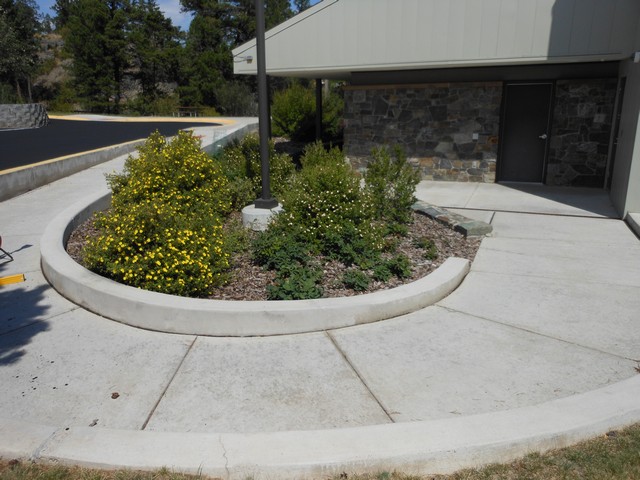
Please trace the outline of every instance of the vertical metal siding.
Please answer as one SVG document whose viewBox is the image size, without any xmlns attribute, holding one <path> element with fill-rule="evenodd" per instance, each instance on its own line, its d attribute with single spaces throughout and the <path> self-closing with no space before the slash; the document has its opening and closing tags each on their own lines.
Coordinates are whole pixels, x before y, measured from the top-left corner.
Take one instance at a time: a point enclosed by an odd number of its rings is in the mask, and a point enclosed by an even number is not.
<svg viewBox="0 0 640 480">
<path fill-rule="evenodd" d="M 498 13 L 500 9 L 501 0 L 485 0 L 481 2 L 483 9 L 481 20 L 481 27 L 482 35 L 479 42 L 481 46 L 478 58 L 495 57 L 497 53 L 499 36 L 498 33 Z"/>
<path fill-rule="evenodd" d="M 591 25 L 591 33 L 588 46 L 588 51 L 607 51 L 611 42 L 615 8 L 611 8 L 611 4 L 616 0 L 610 0 L 607 2 L 596 2 L 592 9 L 594 20 Z"/>
<path fill-rule="evenodd" d="M 595 5 L 584 5 L 584 3 L 576 2 L 574 5 L 570 44 L 568 53 L 572 55 L 577 55 L 586 54 L 589 50 L 589 42 L 591 37 L 593 26 L 593 17 Z"/>
<path fill-rule="evenodd" d="M 326 2 L 327 6 L 298 22 L 294 21 L 281 31 L 274 30 L 267 40 L 268 65 L 275 70 L 306 68 L 379 68 L 385 65 L 445 65 L 456 62 L 472 62 L 489 64 L 502 61 L 535 60 L 572 57 L 579 61 L 584 55 L 613 55 L 629 51 L 638 37 L 639 43 L 640 0 L 340 0 L 334 3 Z M 241 63 L 236 64 L 236 71 L 251 71 L 254 67 Z"/>
</svg>

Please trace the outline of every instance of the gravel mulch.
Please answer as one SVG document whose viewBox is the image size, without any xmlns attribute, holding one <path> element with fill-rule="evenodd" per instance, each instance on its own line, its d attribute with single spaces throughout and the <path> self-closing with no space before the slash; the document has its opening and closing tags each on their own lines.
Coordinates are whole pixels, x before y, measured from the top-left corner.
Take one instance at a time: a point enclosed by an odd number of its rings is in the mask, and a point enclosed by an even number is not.
<svg viewBox="0 0 640 480">
<path fill-rule="evenodd" d="M 392 288 L 421 278 L 433 271 L 448 258 L 453 256 L 473 260 L 480 245 L 481 238 L 466 238 L 461 234 L 424 215 L 413 212 L 413 222 L 409 227 L 409 234 L 405 237 L 398 237 L 398 253 L 404 253 L 410 260 L 412 267 L 412 274 L 410 278 L 400 279 L 393 277 L 386 283 L 372 281 L 366 291 L 358 292 L 348 289 L 341 283 L 341 278 L 347 267 L 339 262 L 321 258 L 317 259 L 324 272 L 322 286 L 325 297 L 330 298 L 354 295 Z M 275 276 L 273 272 L 267 271 L 253 264 L 248 253 L 233 256 L 229 283 L 217 289 L 210 298 L 228 300 L 266 300 L 266 286 L 273 282 Z M 97 233 L 92 220 L 88 220 L 77 228 L 72 234 L 67 244 L 67 251 L 73 259 L 82 264 L 82 249 L 87 238 Z M 438 254 L 434 260 L 425 259 L 425 251 L 416 245 L 416 239 L 429 238 L 436 246 Z M 237 216 L 232 221 L 239 221 Z"/>
</svg>

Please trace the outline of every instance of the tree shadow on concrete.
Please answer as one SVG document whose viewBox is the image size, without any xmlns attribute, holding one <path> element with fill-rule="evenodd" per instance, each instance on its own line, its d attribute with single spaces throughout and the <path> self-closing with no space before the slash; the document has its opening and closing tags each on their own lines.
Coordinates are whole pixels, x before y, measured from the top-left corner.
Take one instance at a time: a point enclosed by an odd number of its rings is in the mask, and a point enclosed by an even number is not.
<svg viewBox="0 0 640 480">
<path fill-rule="evenodd" d="M 16 363 L 26 352 L 26 347 L 36 335 L 49 329 L 49 323 L 42 319 L 50 308 L 42 303 L 45 297 L 45 291 L 49 289 L 49 285 L 40 285 L 32 289 L 20 284 L 0 286 L 0 367 Z M 4 275 L 8 262 L 0 263 L 0 276 Z"/>
</svg>

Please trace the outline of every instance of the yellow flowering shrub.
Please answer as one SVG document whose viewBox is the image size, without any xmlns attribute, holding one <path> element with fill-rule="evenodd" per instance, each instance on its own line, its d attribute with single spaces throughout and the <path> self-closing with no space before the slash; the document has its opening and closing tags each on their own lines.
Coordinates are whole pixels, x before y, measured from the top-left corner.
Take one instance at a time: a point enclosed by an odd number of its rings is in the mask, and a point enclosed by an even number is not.
<svg viewBox="0 0 640 480">
<path fill-rule="evenodd" d="M 153 134 L 139 150 L 139 157 L 129 157 L 123 173 L 108 178 L 113 194 L 111 210 L 97 215 L 96 225 L 101 233 L 88 243 L 84 253 L 85 264 L 95 272 L 122 283 L 148 290 L 184 296 L 205 296 L 225 281 L 225 274 L 229 267 L 229 258 L 222 229 L 222 220 L 230 211 L 228 181 L 215 161 L 201 151 L 197 140 L 189 133 L 182 132 L 169 143 L 158 133 Z"/>
</svg>

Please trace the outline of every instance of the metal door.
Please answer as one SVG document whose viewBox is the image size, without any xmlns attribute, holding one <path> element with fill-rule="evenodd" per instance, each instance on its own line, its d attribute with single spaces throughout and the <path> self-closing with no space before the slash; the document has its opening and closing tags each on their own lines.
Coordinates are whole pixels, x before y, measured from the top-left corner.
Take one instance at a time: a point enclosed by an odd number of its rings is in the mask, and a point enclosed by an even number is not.
<svg viewBox="0 0 640 480">
<path fill-rule="evenodd" d="M 550 127 L 553 83 L 515 83 L 505 85 L 501 125 L 500 152 L 498 163 L 498 179 L 502 181 L 529 182 L 543 182 L 544 167 L 548 149 Z"/>
</svg>

